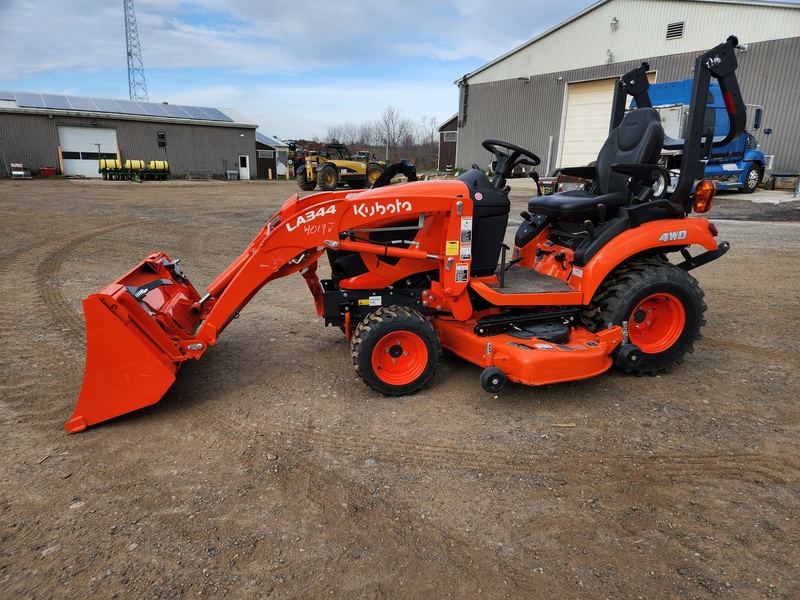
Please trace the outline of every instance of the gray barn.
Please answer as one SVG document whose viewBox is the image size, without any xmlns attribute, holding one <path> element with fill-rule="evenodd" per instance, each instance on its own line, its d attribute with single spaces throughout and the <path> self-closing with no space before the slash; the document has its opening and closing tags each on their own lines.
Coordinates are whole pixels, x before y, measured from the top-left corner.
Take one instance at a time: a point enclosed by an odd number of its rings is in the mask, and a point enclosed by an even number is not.
<svg viewBox="0 0 800 600">
<path fill-rule="evenodd" d="M 734 33 L 744 46 L 737 51 L 739 64 L 738 76 L 745 102 L 764 107 L 763 127 L 774 130 L 771 136 L 756 135 L 765 154 L 774 156 L 772 173 L 797 173 L 800 168 L 800 111 L 796 110 L 800 79 L 800 5 L 783 2 L 732 0 L 602 0 L 566 21 L 455 82 L 460 90 L 458 132 L 457 167 L 468 168 L 473 162 L 485 167 L 491 157 L 480 145 L 484 138 L 498 138 L 529 148 L 543 160 L 538 172 L 550 172 L 557 167 L 585 164 L 594 159 L 608 131 L 613 85 L 619 76 L 646 61 L 651 65 L 651 81 L 671 81 L 691 78 L 694 60 L 700 53 L 724 41 Z"/>
<path fill-rule="evenodd" d="M 255 158 L 255 124 L 233 110 L 147 102 L 19 92 L 0 91 L 0 176 L 10 176 L 10 164 L 20 163 L 34 175 L 44 166 L 55 167 L 58 174 L 98 177 L 98 158 L 116 158 L 123 162 L 130 159 L 163 161 L 168 159 L 172 176 L 192 175 L 225 176 L 228 171 L 236 171 L 240 178 L 254 178 L 258 176 Z"/>
</svg>

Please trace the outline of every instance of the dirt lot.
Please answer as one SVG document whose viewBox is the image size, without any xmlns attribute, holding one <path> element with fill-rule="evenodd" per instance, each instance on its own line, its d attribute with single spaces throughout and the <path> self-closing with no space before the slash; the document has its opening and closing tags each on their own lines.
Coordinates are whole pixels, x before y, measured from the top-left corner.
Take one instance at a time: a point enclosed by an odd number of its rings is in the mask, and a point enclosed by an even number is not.
<svg viewBox="0 0 800 600">
<path fill-rule="evenodd" d="M 323 327 L 300 276 L 267 285 L 201 361 L 186 364 L 168 395 L 155 406 L 70 436 L 61 427 L 72 413 L 82 380 L 84 337 L 80 300 L 115 279 L 156 248 L 175 256 L 201 290 L 234 259 L 283 200 L 297 190 L 293 182 L 198 182 L 18 181 L 0 180 L 3 343 L 0 412 L 3 440 L 0 462 L 0 598 L 173 598 L 202 596 L 240 598 L 800 598 L 800 514 L 798 385 L 800 202 L 789 202 L 792 191 L 722 195 L 713 210 L 722 236 L 733 244 L 727 256 L 694 272 L 706 294 L 708 324 L 694 354 L 667 375 L 637 378 L 614 371 L 588 381 L 537 388 L 511 385 L 494 397 L 479 387 L 479 368 L 446 354 L 432 384 L 412 397 L 391 400 L 370 392 L 353 373 L 348 343 L 337 329 Z M 526 190 L 513 191 L 514 215 L 525 206 Z"/>
</svg>

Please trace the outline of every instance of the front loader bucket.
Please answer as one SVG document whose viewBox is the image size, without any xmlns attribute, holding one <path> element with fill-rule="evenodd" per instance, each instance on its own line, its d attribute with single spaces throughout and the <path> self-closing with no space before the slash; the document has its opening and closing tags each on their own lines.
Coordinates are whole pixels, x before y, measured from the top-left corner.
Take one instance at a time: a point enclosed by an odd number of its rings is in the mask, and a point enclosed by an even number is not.
<svg viewBox="0 0 800 600">
<path fill-rule="evenodd" d="M 174 381 L 181 362 L 189 358 L 199 358 L 206 344 L 197 344 L 192 334 L 204 311 L 197 293 L 174 262 L 160 252 L 150 256 L 115 283 L 86 298 L 83 303 L 86 332 L 86 358 L 83 384 L 72 418 L 64 425 L 68 433 L 80 432 L 89 426 L 157 403 Z"/>
</svg>

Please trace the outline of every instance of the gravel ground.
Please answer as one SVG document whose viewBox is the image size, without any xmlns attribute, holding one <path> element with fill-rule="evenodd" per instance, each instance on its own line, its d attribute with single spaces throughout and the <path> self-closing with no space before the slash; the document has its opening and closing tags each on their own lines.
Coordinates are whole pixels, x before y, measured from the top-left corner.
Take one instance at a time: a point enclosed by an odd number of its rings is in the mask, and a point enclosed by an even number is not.
<svg viewBox="0 0 800 600">
<path fill-rule="evenodd" d="M 733 248 L 726 256 L 693 272 L 706 293 L 708 323 L 694 353 L 669 373 L 643 379 L 612 371 L 590 380 L 538 388 L 510 385 L 498 395 L 486 394 L 478 384 L 479 368 L 446 354 L 432 382 L 414 397 L 384 398 L 369 391 L 353 372 L 348 343 L 337 329 L 323 327 L 301 277 L 281 279 L 263 289 L 202 360 L 186 364 L 167 396 L 154 406 L 70 436 L 63 431 L 80 389 L 85 348 L 80 299 L 108 284 L 156 248 L 176 257 L 200 290 L 235 258 L 284 199 L 298 190 L 293 182 L 127 182 L 47 180 L 0 181 L 3 343 L 0 412 L 4 441 L 0 469 L 0 598 L 321 598 L 800 598 L 798 348 L 800 303 L 795 273 L 800 256 L 800 206 L 789 191 L 721 194 L 710 214 Z M 512 180 L 513 216 L 526 207 L 527 182 Z"/>
</svg>

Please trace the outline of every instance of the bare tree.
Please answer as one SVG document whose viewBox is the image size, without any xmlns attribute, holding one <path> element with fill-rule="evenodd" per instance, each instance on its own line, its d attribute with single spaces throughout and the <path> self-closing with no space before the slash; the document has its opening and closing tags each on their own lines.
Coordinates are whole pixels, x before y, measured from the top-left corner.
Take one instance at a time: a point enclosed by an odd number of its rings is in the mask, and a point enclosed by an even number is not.
<svg viewBox="0 0 800 600">
<path fill-rule="evenodd" d="M 420 168 L 428 168 L 435 167 L 438 153 L 438 125 L 435 118 L 423 116 L 418 124 L 403 115 L 401 111 L 391 106 L 386 108 L 377 120 L 363 122 L 357 125 L 349 122 L 329 126 L 327 130 L 327 142 L 342 143 L 350 146 L 351 150 L 366 150 L 376 157 L 394 162 L 405 157 Z"/>
</svg>

